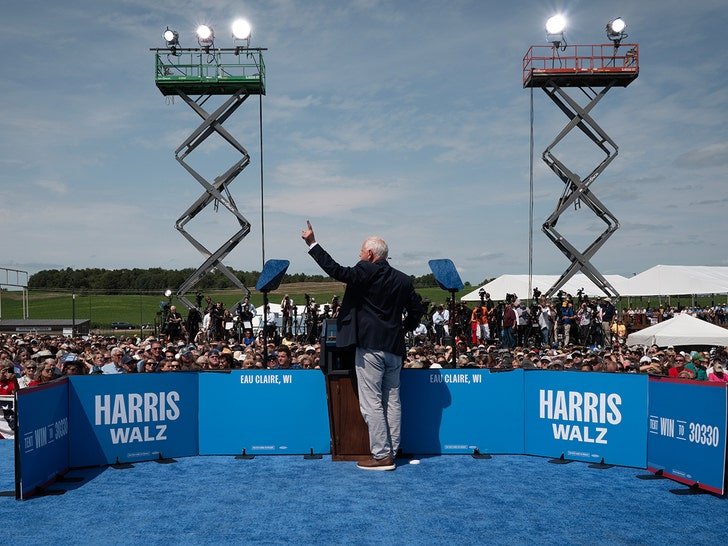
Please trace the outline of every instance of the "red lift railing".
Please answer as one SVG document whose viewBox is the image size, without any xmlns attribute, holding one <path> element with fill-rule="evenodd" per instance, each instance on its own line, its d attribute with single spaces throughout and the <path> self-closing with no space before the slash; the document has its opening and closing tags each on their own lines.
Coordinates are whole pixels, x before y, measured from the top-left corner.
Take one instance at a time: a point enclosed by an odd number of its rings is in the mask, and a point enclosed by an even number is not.
<svg viewBox="0 0 728 546">
<path fill-rule="evenodd" d="M 621 44 L 618 48 L 611 44 L 571 45 L 560 47 L 534 45 L 530 48 L 523 59 L 523 87 L 544 87 L 550 80 L 562 87 L 573 87 L 611 85 L 627 87 L 639 74 L 639 49 L 637 44 Z"/>
</svg>

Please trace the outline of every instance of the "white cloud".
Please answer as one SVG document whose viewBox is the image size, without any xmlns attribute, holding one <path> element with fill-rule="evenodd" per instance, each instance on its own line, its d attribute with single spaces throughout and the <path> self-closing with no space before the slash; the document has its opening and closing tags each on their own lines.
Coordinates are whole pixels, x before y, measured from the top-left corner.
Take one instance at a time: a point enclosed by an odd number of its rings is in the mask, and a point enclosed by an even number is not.
<svg viewBox="0 0 728 546">
<path fill-rule="evenodd" d="M 63 195 L 67 194 L 69 190 L 68 186 L 64 183 L 60 181 L 56 180 L 38 180 L 34 182 L 34 185 L 57 195 Z"/>
</svg>

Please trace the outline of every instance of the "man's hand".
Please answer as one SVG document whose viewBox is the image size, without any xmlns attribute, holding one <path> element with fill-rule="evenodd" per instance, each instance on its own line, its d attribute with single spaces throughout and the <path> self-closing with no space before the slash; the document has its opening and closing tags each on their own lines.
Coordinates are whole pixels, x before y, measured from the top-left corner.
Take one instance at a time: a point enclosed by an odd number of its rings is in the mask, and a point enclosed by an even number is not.
<svg viewBox="0 0 728 546">
<path fill-rule="evenodd" d="M 316 242 L 314 233 L 313 229 L 309 220 L 307 220 L 307 228 L 303 229 L 301 235 L 302 239 L 306 242 L 306 244 L 310 246 Z"/>
</svg>

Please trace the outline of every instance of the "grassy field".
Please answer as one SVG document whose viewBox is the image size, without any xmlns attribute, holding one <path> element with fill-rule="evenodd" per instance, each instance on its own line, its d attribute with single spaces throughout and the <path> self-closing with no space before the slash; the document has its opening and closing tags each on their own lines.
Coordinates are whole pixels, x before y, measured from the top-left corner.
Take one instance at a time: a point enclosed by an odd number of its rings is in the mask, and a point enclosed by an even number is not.
<svg viewBox="0 0 728 546">
<path fill-rule="evenodd" d="M 76 294 L 75 303 L 75 316 L 77 320 L 90 319 L 92 328 L 108 328 L 112 322 L 121 321 L 128 322 L 136 326 L 143 324 L 153 324 L 160 307 L 167 300 L 161 292 L 157 294 L 133 294 L 113 295 L 91 294 Z M 38 319 L 71 319 L 73 315 L 74 300 L 70 292 L 58 292 L 28 291 L 28 317 Z M 281 285 L 279 290 L 268 295 L 271 303 L 279 303 L 285 294 L 289 294 L 297 305 L 305 302 L 304 294 L 309 294 L 320 304 L 329 303 L 334 295 L 343 296 L 344 284 L 336 282 L 324 282 L 320 283 L 294 283 Z M 22 292 L 1 291 L 0 296 L 0 319 L 23 319 Z M 234 306 L 242 296 L 238 290 L 205 293 L 215 301 L 222 301 L 227 308 Z M 444 302 L 448 294 L 438 288 L 425 288 L 417 291 L 423 298 L 436 303 Z M 253 291 L 251 295 L 252 302 L 257 306 L 263 305 L 263 294 Z M 458 298 L 472 289 L 469 288 L 457 294 Z M 184 317 L 186 312 L 184 306 L 180 304 L 180 310 Z M 194 302 L 194 294 L 189 294 L 187 298 Z M 174 296 L 171 303 L 179 304 Z"/>
</svg>

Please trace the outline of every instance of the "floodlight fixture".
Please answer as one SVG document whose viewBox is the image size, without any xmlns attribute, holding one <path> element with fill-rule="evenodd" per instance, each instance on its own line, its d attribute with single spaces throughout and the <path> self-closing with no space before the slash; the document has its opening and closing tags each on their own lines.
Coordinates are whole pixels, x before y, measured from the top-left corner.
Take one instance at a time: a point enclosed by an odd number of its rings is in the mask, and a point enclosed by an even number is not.
<svg viewBox="0 0 728 546">
<path fill-rule="evenodd" d="M 251 35 L 251 27 L 250 23 L 246 20 L 242 19 L 238 19 L 233 22 L 232 27 L 232 31 L 234 39 L 239 40 L 249 40 Z"/>
<path fill-rule="evenodd" d="M 166 43 L 167 47 L 174 49 L 179 46 L 179 35 L 177 31 L 169 29 L 168 25 L 163 33 L 163 37 Z"/>
<path fill-rule="evenodd" d="M 235 47 L 235 54 L 239 55 L 242 50 L 249 48 L 252 28 L 249 22 L 244 19 L 236 19 L 232 25 L 232 30 L 233 40 Z"/>
<path fill-rule="evenodd" d="M 196 32 L 198 40 L 199 45 L 207 50 L 214 45 L 214 30 L 208 25 L 203 24 L 198 26 Z"/>
<path fill-rule="evenodd" d="M 607 37 L 614 43 L 615 48 L 619 47 L 620 43 L 623 39 L 627 37 L 625 30 L 627 25 L 625 21 L 621 17 L 617 17 L 607 23 L 606 28 Z"/>
<path fill-rule="evenodd" d="M 564 31 L 567 25 L 565 17 L 560 14 L 556 14 L 548 19 L 546 23 L 546 28 L 547 40 L 552 44 L 554 48 L 558 48 L 562 46 L 566 47 L 566 42 L 564 34 Z"/>
<path fill-rule="evenodd" d="M 564 16 L 560 14 L 556 14 L 548 19 L 546 23 L 546 30 L 548 34 L 559 34 L 563 33 L 566 27 L 566 20 Z"/>
</svg>

